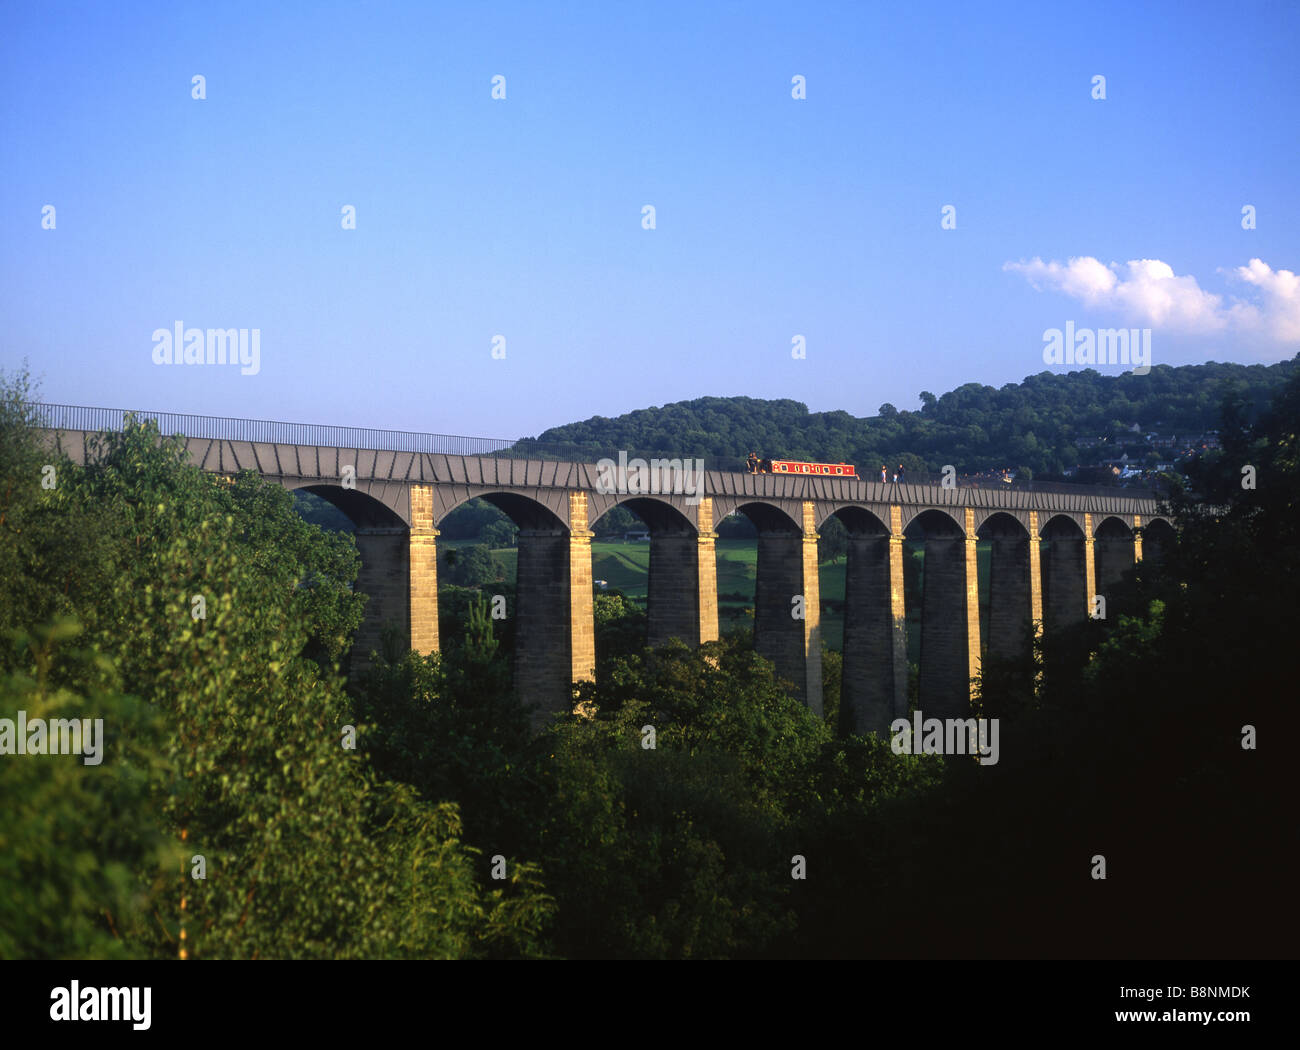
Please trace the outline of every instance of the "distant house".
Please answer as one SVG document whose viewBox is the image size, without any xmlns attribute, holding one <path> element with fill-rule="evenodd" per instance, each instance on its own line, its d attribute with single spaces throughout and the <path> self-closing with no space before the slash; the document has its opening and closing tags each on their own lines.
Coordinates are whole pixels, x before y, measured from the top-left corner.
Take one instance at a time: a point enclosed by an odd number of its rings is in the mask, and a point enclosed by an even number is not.
<svg viewBox="0 0 1300 1050">
<path fill-rule="evenodd" d="M 650 539 L 650 534 L 648 530 L 635 530 L 626 532 L 623 538 L 623 542 L 648 542 Z"/>
</svg>

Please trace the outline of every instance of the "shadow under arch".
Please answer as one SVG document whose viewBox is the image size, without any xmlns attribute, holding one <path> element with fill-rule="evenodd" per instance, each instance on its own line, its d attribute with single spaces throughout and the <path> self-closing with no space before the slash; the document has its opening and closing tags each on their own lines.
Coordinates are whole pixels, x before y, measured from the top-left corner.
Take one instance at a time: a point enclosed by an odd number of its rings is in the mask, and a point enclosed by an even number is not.
<svg viewBox="0 0 1300 1050">
<path fill-rule="evenodd" d="M 701 548 L 699 530 L 681 511 L 659 497 L 635 495 L 625 498 L 610 506 L 592 523 L 592 527 L 617 507 L 631 512 L 643 523 L 649 535 L 649 545 L 633 540 L 628 560 L 640 561 L 640 550 L 648 546 L 647 576 L 645 584 L 646 624 L 642 640 L 649 648 L 659 648 L 675 638 L 692 647 L 717 638 L 716 564 L 711 537 L 705 551 Z"/>
<path fill-rule="evenodd" d="M 970 678 L 979 668 L 970 667 L 969 626 L 967 604 L 967 575 L 966 538 L 961 524 L 947 511 L 929 508 L 914 516 L 904 530 L 905 538 L 923 543 L 918 705 L 927 717 L 965 717 L 969 714 Z"/>
<path fill-rule="evenodd" d="M 837 518 L 844 526 L 851 536 L 876 536 L 883 535 L 888 537 L 889 531 L 887 524 L 876 514 L 867 508 L 855 505 L 846 505 L 836 508 L 829 517 Z"/>
<path fill-rule="evenodd" d="M 607 510 L 606 514 L 615 507 L 621 507 L 637 515 L 646 525 L 652 536 L 657 535 L 686 536 L 693 537 L 698 536 L 698 529 L 694 523 L 678 509 L 667 502 L 653 496 L 630 496 L 617 502 Z"/>
<path fill-rule="evenodd" d="M 371 654 L 381 650 L 385 630 L 392 629 L 409 642 L 411 638 L 411 617 L 409 593 L 410 531 L 408 525 L 394 509 L 363 490 L 332 484 L 300 485 L 290 491 L 303 491 L 324 500 L 344 514 L 354 527 L 351 533 L 362 562 L 352 590 L 367 597 L 361 624 L 354 635 L 348 658 L 349 675 L 355 678 L 371 666 Z"/>
<path fill-rule="evenodd" d="M 316 483 L 297 486 L 289 491 L 307 492 L 324 500 L 343 513 L 357 529 L 372 528 L 383 528 L 398 529 L 407 527 L 407 522 L 393 509 L 372 495 L 355 488 L 346 488 L 341 485 Z"/>
<path fill-rule="evenodd" d="M 754 649 L 757 654 L 772 662 L 779 677 L 789 684 L 790 694 L 808 706 L 819 717 L 822 713 L 822 635 L 816 533 L 806 537 L 802 526 L 782 509 L 761 501 L 751 501 L 735 508 L 752 522 L 758 531 L 754 607 Z"/>
<path fill-rule="evenodd" d="M 1012 514 L 1001 511 L 989 515 L 977 530 L 977 539 L 988 548 L 988 591 L 981 591 L 981 599 L 987 598 L 987 616 L 981 620 L 983 638 L 990 661 L 1024 661 L 1032 655 L 1033 633 L 1033 608 L 1031 582 L 1030 534 L 1024 523 Z"/>
<path fill-rule="evenodd" d="M 753 501 L 736 506 L 735 512 L 743 514 L 753 523 L 761 537 L 764 533 L 802 535 L 803 531 L 802 525 L 779 507 L 760 501 Z"/>
<path fill-rule="evenodd" d="M 1088 616 L 1088 590 L 1084 530 L 1074 518 L 1067 514 L 1060 513 L 1049 516 L 1041 525 L 1040 534 L 1042 541 L 1041 564 L 1043 583 L 1044 628 L 1049 642 L 1055 636 L 1083 622 Z"/>
<path fill-rule="evenodd" d="M 919 508 L 909 516 L 910 507 L 903 507 L 902 530 L 905 537 L 911 540 L 920 540 L 931 534 L 943 536 L 955 534 L 961 536 L 965 535 L 964 520 L 946 509 L 937 507 Z"/>
<path fill-rule="evenodd" d="M 849 505 L 836 508 L 831 516 L 843 524 L 847 534 L 843 643 L 838 730 L 843 735 L 875 732 L 885 736 L 894 718 L 906 715 L 908 671 L 906 614 L 903 593 L 903 556 L 901 538 L 891 537 L 884 521 L 864 507 Z"/>
<path fill-rule="evenodd" d="M 1165 564 L 1177 541 L 1177 534 L 1170 522 L 1163 518 L 1153 518 L 1142 525 L 1138 531 L 1142 546 L 1142 561 L 1157 570 Z"/>
<path fill-rule="evenodd" d="M 506 492 L 477 493 L 478 498 L 498 508 L 521 530 L 553 532 L 568 534 L 570 526 L 549 508 L 532 498 L 518 493 Z M 456 509 L 469 501 L 468 497 L 445 510 L 439 520 L 443 520 Z"/>
<path fill-rule="evenodd" d="M 1121 581 L 1125 573 L 1133 569 L 1136 563 L 1135 533 L 1133 528 L 1122 519 L 1114 515 L 1107 515 L 1094 526 L 1094 542 L 1096 585 L 1097 592 L 1106 595 L 1114 585 Z"/>
<path fill-rule="evenodd" d="M 476 496 L 503 511 L 518 528 L 514 604 L 507 602 L 507 616 L 513 620 L 514 638 L 513 672 L 516 696 L 528 710 L 534 728 L 540 728 L 556 714 L 571 711 L 574 681 L 594 677 L 595 661 L 590 534 L 583 529 L 577 536 L 553 510 L 533 498 L 518 493 L 490 491 Z M 442 520 L 455 509 L 455 505 L 444 512 Z"/>
</svg>

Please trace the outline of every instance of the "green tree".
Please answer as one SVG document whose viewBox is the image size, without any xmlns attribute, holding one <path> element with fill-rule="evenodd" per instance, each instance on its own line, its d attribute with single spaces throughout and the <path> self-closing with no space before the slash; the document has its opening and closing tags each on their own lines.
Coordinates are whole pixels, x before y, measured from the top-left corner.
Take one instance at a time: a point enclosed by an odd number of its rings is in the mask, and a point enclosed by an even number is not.
<svg viewBox="0 0 1300 1050">
<path fill-rule="evenodd" d="M 478 587 L 496 582 L 504 577 L 504 571 L 486 544 L 477 544 L 473 546 L 449 549 L 444 556 L 445 575 L 448 581 L 462 587 Z"/>
<path fill-rule="evenodd" d="M 59 679 L 111 682 L 116 678 L 104 658 L 77 645 L 83 630 L 75 620 L 63 619 L 54 624 L 9 635 L 33 671 L 0 673 L 0 717 L 16 722 L 21 711 L 27 724 L 52 719 L 100 720 L 99 756 L 10 754 L 0 759 L 0 795 L 5 801 L 4 821 L 0 821 L 0 959 L 139 958 L 146 950 L 132 932 L 153 922 L 149 905 L 164 889 L 180 886 L 175 876 L 183 860 L 180 841 L 164 832 L 149 785 L 165 775 L 157 721 L 151 709 L 113 686 L 91 685 L 80 691 L 54 684 Z"/>
<path fill-rule="evenodd" d="M 559 901 L 556 944 L 566 956 L 717 957 L 758 953 L 790 931 L 793 919 L 787 900 L 791 881 L 787 838 L 793 812 L 816 792 L 812 770 L 821 747 L 831 740 L 828 727 L 788 695 L 768 664 L 751 652 L 727 643 L 712 643 L 696 651 L 675 642 L 659 652 L 613 660 L 606 674 L 578 692 L 597 712 L 591 719 L 575 716 L 556 723 L 543 738 L 548 746 L 536 765 L 549 807 L 541 828 L 542 862 Z M 647 725 L 655 730 L 655 748 L 645 747 Z"/>
<path fill-rule="evenodd" d="M 52 809 L 27 808 L 5 833 L 17 848 L 57 826 L 62 832 L 40 852 L 21 851 L 0 867 L 0 898 L 48 909 L 21 881 L 44 871 L 70 901 L 64 928 L 27 921 L 5 948 L 13 952 L 176 956 L 183 940 L 192 958 L 529 955 L 541 953 L 551 905 L 533 865 L 516 864 L 506 884 L 482 889 L 487 873 L 476 850 L 464 844 L 456 805 L 421 799 L 413 787 L 382 778 L 369 758 L 367 726 L 333 673 L 305 654 L 312 637 L 336 638 L 356 606 L 347 590 L 348 551 L 293 515 L 291 500 L 249 478 L 229 484 L 189 466 L 182 445 L 130 421 L 124 430 L 92 442 L 85 469 L 58 459 L 56 489 L 15 485 L 5 519 L 23 550 L 39 554 L 18 577 L 0 580 L 0 605 L 28 618 L 54 602 L 80 616 L 85 659 L 51 659 L 35 625 L 21 624 L 36 641 L 7 649 L 4 701 L 38 710 L 103 712 L 115 725 L 97 774 L 63 766 L 4 765 L 6 796 L 11 783 Z M 87 544 L 104 557 L 102 567 L 81 577 L 78 551 L 63 552 L 30 531 L 33 520 L 55 530 L 94 515 L 103 527 Z M 18 466 L 42 455 L 12 388 L 5 391 L 0 445 L 16 449 Z M 207 878 L 190 879 L 191 856 L 203 856 Z M 179 841 L 188 866 L 160 874 L 169 865 Z M 129 706 L 137 696 L 148 718 Z M 102 814 L 102 829 L 86 822 Z"/>
<path fill-rule="evenodd" d="M 832 516 L 819 528 L 818 547 L 819 560 L 835 562 L 847 556 L 848 544 L 848 531 L 838 517 Z"/>
</svg>

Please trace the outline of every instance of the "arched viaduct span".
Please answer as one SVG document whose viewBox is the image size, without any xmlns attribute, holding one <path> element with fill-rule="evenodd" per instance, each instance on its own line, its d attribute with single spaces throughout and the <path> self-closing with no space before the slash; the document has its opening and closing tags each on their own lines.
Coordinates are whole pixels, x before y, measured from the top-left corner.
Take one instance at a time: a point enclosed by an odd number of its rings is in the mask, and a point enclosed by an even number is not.
<svg viewBox="0 0 1300 1050">
<path fill-rule="evenodd" d="M 436 542 L 439 521 L 462 503 L 479 496 L 503 510 L 519 526 L 515 676 L 522 701 L 536 706 L 536 722 L 569 708 L 572 683 L 593 677 L 595 664 L 591 524 L 614 505 L 625 504 L 646 522 L 651 534 L 647 641 L 654 646 L 675 636 L 694 646 L 719 637 L 714 527 L 734 510 L 745 513 L 759 529 L 754 644 L 811 710 L 822 712 L 821 639 L 817 530 L 834 514 L 849 530 L 844 623 L 842 709 L 845 726 L 854 731 L 884 731 L 893 718 L 907 713 L 907 650 L 903 580 L 903 538 L 924 542 L 924 584 L 921 599 L 920 706 L 927 715 L 956 718 L 969 712 L 970 684 L 983 652 L 1008 657 L 1023 653 L 1033 630 L 1053 632 L 1087 617 L 1095 594 L 1103 594 L 1137 560 L 1157 554 L 1174 535 L 1153 499 L 1125 493 L 1053 492 L 882 483 L 863 479 L 706 472 L 693 496 L 673 489 L 674 472 L 661 469 L 646 491 L 606 492 L 608 477 L 591 463 L 198 438 L 188 438 L 189 458 L 205 470 L 227 476 L 249 469 L 290 489 L 307 489 L 336 505 L 353 520 L 363 565 L 357 587 L 371 597 L 355 646 L 364 663 L 386 621 L 399 624 L 417 651 L 430 653 L 439 647 Z M 991 542 L 989 638 L 982 640 L 976 565 L 976 540 Z M 54 440 L 74 461 L 83 462 L 86 431 L 59 430 Z"/>
</svg>

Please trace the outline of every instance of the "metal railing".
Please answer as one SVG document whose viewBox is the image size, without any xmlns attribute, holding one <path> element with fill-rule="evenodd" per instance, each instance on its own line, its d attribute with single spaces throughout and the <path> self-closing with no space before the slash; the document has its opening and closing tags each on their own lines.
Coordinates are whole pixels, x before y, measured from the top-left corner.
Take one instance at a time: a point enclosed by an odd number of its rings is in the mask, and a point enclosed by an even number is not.
<svg viewBox="0 0 1300 1050">
<path fill-rule="evenodd" d="M 121 431 L 128 415 L 140 420 L 154 420 L 164 435 L 181 434 L 189 438 L 319 446 L 401 452 L 459 455 L 492 455 L 508 449 L 516 442 L 501 439 L 336 426 L 136 410 L 110 409 L 56 404 L 26 403 L 43 425 L 51 429 L 83 431 Z"/>
<path fill-rule="evenodd" d="M 1129 498 L 1158 499 L 1158 492 L 1149 488 L 1117 484 L 1113 485 L 1101 485 L 1031 479 L 1014 479 L 1009 482 L 990 476 L 974 478 L 958 475 L 953 480 L 954 487 L 1001 491 L 1026 491 L 1063 494 L 1109 496 L 1121 495 Z M 940 474 L 908 471 L 899 483 L 942 486 L 944 475 Z M 878 475 L 874 478 L 868 476 L 866 480 L 878 480 Z"/>
<path fill-rule="evenodd" d="M 332 447 L 416 453 L 546 459 L 593 463 L 606 457 L 617 461 L 621 451 L 629 457 L 682 458 L 682 453 L 626 451 L 579 443 L 543 442 L 533 438 L 510 439 L 373 429 L 138 410 L 113 409 L 31 402 L 24 403 L 42 426 L 57 430 L 96 432 L 122 430 L 128 415 L 140 420 L 154 420 L 163 435 L 181 434 L 189 438 Z M 741 471 L 741 457 L 704 456 L 705 470 Z"/>
<path fill-rule="evenodd" d="M 616 449 L 580 443 L 544 442 L 531 438 L 505 439 L 273 421 L 138 410 L 113 409 L 32 402 L 23 403 L 40 425 L 55 430 L 98 432 L 122 430 L 127 417 L 155 421 L 163 435 L 181 434 L 189 438 L 332 447 L 414 453 L 544 459 L 592 463 L 607 458 L 617 461 L 621 453 L 629 458 L 684 458 L 682 453 Z M 1154 490 L 1120 485 L 1088 485 L 1054 481 L 1014 480 L 1009 483 L 996 478 L 957 477 L 953 480 L 956 487 L 1155 499 L 1159 495 Z M 733 473 L 746 473 L 743 456 L 701 456 L 706 470 Z M 908 471 L 902 483 L 942 486 L 944 475 Z M 877 480 L 870 472 L 857 475 L 866 482 Z"/>
</svg>

